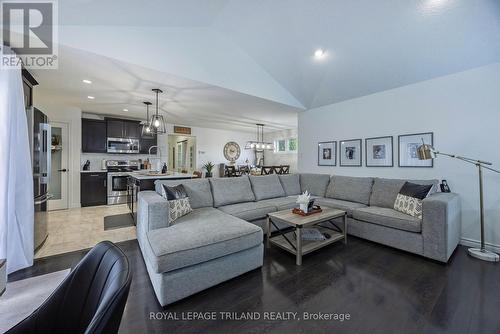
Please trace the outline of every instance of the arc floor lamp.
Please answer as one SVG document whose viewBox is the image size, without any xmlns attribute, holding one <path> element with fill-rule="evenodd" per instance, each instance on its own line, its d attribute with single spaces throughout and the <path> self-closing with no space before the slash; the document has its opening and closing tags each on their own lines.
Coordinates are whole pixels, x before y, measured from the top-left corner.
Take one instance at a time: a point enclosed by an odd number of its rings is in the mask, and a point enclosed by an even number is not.
<svg viewBox="0 0 500 334">
<path fill-rule="evenodd" d="M 487 261 L 495 262 L 499 261 L 499 255 L 485 249 L 484 226 L 484 213 L 483 190 L 483 168 L 500 174 L 500 171 L 492 168 L 492 163 L 487 161 L 477 160 L 452 154 L 445 153 L 437 151 L 430 145 L 424 143 L 422 138 L 422 145 L 418 147 L 417 151 L 418 159 L 423 160 L 435 159 L 438 155 L 442 155 L 457 159 L 474 165 L 478 168 L 479 178 L 480 202 L 480 217 L 481 239 L 481 244 L 480 248 L 469 248 L 468 253 L 472 256 L 479 259 Z"/>
</svg>

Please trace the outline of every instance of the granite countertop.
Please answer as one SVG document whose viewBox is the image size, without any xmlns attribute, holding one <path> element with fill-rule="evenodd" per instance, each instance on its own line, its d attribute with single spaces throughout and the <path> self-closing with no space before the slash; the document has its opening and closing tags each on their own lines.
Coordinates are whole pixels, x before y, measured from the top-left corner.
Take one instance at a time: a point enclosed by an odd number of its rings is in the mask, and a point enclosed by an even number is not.
<svg viewBox="0 0 500 334">
<path fill-rule="evenodd" d="M 182 178 L 192 178 L 193 176 L 192 174 L 175 172 L 167 172 L 167 174 L 149 175 L 147 175 L 148 171 L 138 171 L 136 172 L 130 172 L 129 175 L 130 176 L 138 180 L 142 180 L 161 179 Z"/>
</svg>

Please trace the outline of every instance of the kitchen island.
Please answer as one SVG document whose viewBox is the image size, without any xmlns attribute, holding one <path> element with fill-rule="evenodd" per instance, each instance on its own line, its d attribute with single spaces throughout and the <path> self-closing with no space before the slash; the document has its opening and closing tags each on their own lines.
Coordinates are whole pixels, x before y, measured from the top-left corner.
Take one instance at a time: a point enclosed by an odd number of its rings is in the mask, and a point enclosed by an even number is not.
<svg viewBox="0 0 500 334">
<path fill-rule="evenodd" d="M 149 190 L 154 190 L 155 188 L 154 182 L 157 180 L 162 180 L 166 179 L 171 180 L 176 180 L 189 179 L 193 178 L 193 174 L 174 172 L 168 172 L 164 174 L 158 172 L 148 171 L 136 171 L 128 173 L 127 192 L 127 202 L 132 216 L 136 221 L 137 203 L 137 195 L 140 191 Z"/>
</svg>

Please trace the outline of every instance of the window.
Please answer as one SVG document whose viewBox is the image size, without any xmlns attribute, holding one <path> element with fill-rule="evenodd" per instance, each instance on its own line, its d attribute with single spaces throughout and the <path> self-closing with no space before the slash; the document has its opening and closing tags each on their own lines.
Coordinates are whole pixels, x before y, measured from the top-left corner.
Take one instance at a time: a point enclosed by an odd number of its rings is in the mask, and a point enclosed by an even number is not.
<svg viewBox="0 0 500 334">
<path fill-rule="evenodd" d="M 277 143 L 277 151 L 280 152 L 285 152 L 286 150 L 286 140 L 278 140 Z"/>
<path fill-rule="evenodd" d="M 281 139 L 275 140 L 274 144 L 275 148 L 275 153 L 293 153 L 297 152 L 298 142 L 297 143 L 297 138 L 288 138 L 286 139 Z"/>
</svg>

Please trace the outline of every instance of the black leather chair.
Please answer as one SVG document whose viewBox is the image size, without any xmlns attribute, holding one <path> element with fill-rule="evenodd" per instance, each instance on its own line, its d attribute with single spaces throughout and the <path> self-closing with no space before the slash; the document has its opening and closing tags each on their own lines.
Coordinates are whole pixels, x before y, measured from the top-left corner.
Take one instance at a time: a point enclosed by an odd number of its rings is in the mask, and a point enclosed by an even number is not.
<svg viewBox="0 0 500 334">
<path fill-rule="evenodd" d="M 89 333 L 117 333 L 125 306 L 131 282 L 131 274 L 127 257 L 120 248 L 107 240 L 96 245 L 79 263 L 45 302 L 29 316 L 6 333 Z"/>
</svg>

